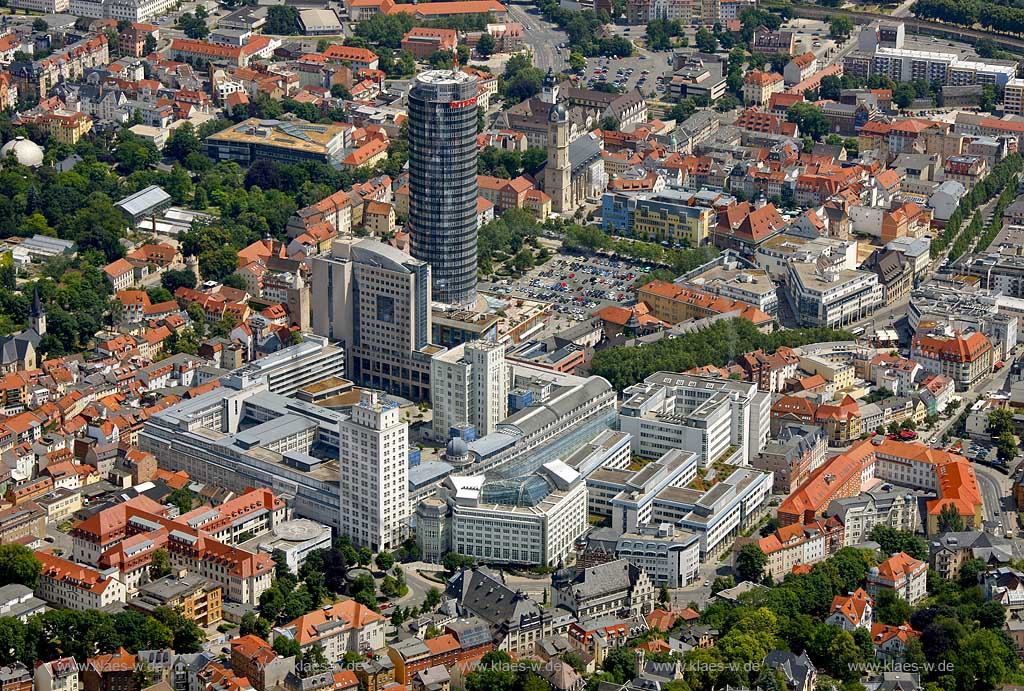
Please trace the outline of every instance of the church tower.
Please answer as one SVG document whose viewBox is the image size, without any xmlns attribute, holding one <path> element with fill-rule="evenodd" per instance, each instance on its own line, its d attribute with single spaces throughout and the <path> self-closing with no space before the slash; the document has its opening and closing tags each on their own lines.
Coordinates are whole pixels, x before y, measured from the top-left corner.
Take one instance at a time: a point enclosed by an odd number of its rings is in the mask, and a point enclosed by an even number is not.
<svg viewBox="0 0 1024 691">
<path fill-rule="evenodd" d="M 552 212 L 564 213 L 570 210 L 571 203 L 571 166 L 569 156 L 568 115 L 565 107 L 557 102 L 558 92 L 558 83 L 553 73 L 549 70 L 543 89 L 543 99 L 550 104 L 548 116 L 548 153 L 545 171 L 544 190 L 552 198 Z"/>
<path fill-rule="evenodd" d="M 33 300 L 30 312 L 30 325 L 40 337 L 46 335 L 46 315 L 41 302 L 37 288 L 34 288 Z"/>
</svg>

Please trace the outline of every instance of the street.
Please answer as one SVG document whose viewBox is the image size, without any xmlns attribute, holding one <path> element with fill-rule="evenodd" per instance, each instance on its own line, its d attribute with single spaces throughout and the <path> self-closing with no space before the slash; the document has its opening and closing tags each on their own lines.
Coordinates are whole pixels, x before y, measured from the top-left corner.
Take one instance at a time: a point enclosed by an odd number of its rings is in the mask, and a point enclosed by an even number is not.
<svg viewBox="0 0 1024 691">
<path fill-rule="evenodd" d="M 538 11 L 531 3 L 518 0 L 507 4 L 510 19 L 523 25 L 525 42 L 532 50 L 534 57 L 534 64 L 544 70 L 552 69 L 556 72 L 564 71 L 568 66 L 568 51 L 560 51 L 559 46 L 567 41 L 567 35 L 555 26 L 543 20 Z"/>
<path fill-rule="evenodd" d="M 424 601 L 426 594 L 433 587 L 443 592 L 445 587 L 444 583 L 438 583 L 421 576 L 418 571 L 439 571 L 443 578 L 443 570 L 440 565 L 423 562 L 411 562 L 400 564 L 405 576 L 405 581 L 409 588 L 409 592 L 404 596 L 392 602 L 392 606 L 401 606 L 405 608 L 414 607 L 420 607 Z"/>
</svg>

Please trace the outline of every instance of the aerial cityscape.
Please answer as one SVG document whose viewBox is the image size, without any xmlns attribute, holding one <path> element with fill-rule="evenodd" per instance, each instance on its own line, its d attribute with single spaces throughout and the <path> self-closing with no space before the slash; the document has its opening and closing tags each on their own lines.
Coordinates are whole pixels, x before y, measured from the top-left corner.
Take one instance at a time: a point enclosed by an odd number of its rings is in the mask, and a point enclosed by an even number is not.
<svg viewBox="0 0 1024 691">
<path fill-rule="evenodd" d="M 0 0 L 0 691 L 1024 691 L 1024 6 L 1008 0 Z"/>
</svg>

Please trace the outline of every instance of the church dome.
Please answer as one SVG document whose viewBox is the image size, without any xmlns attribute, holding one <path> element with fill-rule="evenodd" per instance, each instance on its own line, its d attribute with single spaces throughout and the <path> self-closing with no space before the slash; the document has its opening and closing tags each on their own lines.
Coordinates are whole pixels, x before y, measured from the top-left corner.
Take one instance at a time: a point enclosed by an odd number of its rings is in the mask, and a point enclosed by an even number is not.
<svg viewBox="0 0 1024 691">
<path fill-rule="evenodd" d="M 0 157 L 5 158 L 12 152 L 20 164 L 30 167 L 39 167 L 43 162 L 43 149 L 32 141 L 23 137 L 19 136 L 4 145 L 0 150 Z"/>
<path fill-rule="evenodd" d="M 551 108 L 549 112 L 549 120 L 553 122 L 565 122 L 568 118 L 568 114 L 564 105 L 560 103 L 555 103 Z"/>
</svg>

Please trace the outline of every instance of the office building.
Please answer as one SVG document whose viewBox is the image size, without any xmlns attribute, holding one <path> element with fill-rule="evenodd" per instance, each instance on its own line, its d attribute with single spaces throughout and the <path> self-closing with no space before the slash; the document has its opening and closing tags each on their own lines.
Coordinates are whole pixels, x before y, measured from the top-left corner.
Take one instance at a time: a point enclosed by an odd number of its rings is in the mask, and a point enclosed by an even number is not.
<svg viewBox="0 0 1024 691">
<path fill-rule="evenodd" d="M 351 144 L 351 125 L 321 125 L 298 120 L 281 121 L 251 118 L 242 122 L 210 135 L 203 142 L 204 152 L 215 161 L 234 161 L 244 166 L 258 160 L 268 160 L 292 164 L 307 161 L 314 161 L 337 166 L 344 157 L 343 149 Z M 218 49 L 233 50 L 229 47 L 213 46 Z"/>
<path fill-rule="evenodd" d="M 431 389 L 433 437 L 437 440 L 445 441 L 454 436 L 466 436 L 467 428 L 472 428 L 472 438 L 491 434 L 507 415 L 511 370 L 504 357 L 505 344 L 482 340 L 460 345 L 431 358 Z"/>
<path fill-rule="evenodd" d="M 512 398 L 516 401 L 515 412 L 499 424 L 495 432 L 466 443 L 460 458 L 448 460 L 455 466 L 464 467 L 472 463 L 475 474 L 499 469 L 508 477 L 528 475 L 548 461 L 570 457 L 584 445 L 615 426 L 616 391 L 601 377 L 584 377 L 554 372 L 530 365 L 513 363 Z"/>
<path fill-rule="evenodd" d="M 476 298 L 477 246 L 477 81 L 475 76 L 456 70 L 433 70 L 418 74 L 408 96 L 410 197 L 409 219 L 412 255 L 431 266 L 434 299 L 445 304 L 470 305 Z"/>
<path fill-rule="evenodd" d="M 771 403 L 769 394 L 759 391 L 756 383 L 704 376 L 659 372 L 649 376 L 643 383 L 632 386 L 624 392 L 625 400 L 620 409 L 619 419 L 620 429 L 631 434 L 633 453 L 647 457 L 657 457 L 671 449 L 684 449 L 698 455 L 701 467 L 707 467 L 719 459 L 739 465 L 747 465 L 766 445 L 769 432 Z"/>
<path fill-rule="evenodd" d="M 342 377 L 345 372 L 345 362 L 344 351 L 336 346 L 330 345 L 327 338 L 306 334 L 302 343 L 281 350 L 249 363 L 227 375 L 225 379 L 226 385 L 240 389 L 265 380 L 269 392 L 289 396 L 305 386 L 333 377 Z"/>
<path fill-rule="evenodd" d="M 1017 78 L 1015 64 L 1004 61 L 965 60 L 955 53 L 915 50 L 903 48 L 876 46 L 872 52 L 854 52 L 845 57 L 843 65 L 846 71 L 860 76 L 885 75 L 897 82 L 907 82 L 920 80 L 939 83 L 944 86 L 958 86 L 981 85 L 1006 86 L 1011 79 Z"/>
<path fill-rule="evenodd" d="M 1004 97 L 1003 104 L 1004 112 L 1011 115 L 1024 115 L 1024 79 L 1016 78 L 1017 77 L 1007 80 L 1004 90 Z"/>
<path fill-rule="evenodd" d="M 684 587 L 697 580 L 700 554 L 700 540 L 698 535 L 690 531 L 674 528 L 669 522 L 640 527 L 634 532 L 627 532 L 620 535 L 615 546 L 615 557 L 629 561 L 633 565 L 644 570 L 651 580 L 658 586 L 664 585 L 670 588 Z"/>
<path fill-rule="evenodd" d="M 693 195 L 672 189 L 667 189 L 654 197 L 638 199 L 633 213 L 632 234 L 638 239 L 699 247 L 707 242 L 715 217 L 712 209 L 688 205 Z"/>
<path fill-rule="evenodd" d="M 343 343 L 347 354 L 347 377 L 356 383 L 415 400 L 429 400 L 431 357 L 443 351 L 430 343 L 432 324 L 431 301 L 431 266 L 377 240 L 339 239 L 333 243 L 330 257 L 317 257 L 312 260 L 312 328 L 314 332 Z"/>
<path fill-rule="evenodd" d="M 375 552 L 396 549 L 404 539 L 409 512 L 408 499 L 408 424 L 402 420 L 398 404 L 371 391 L 362 393 L 359 403 L 352 408 L 351 418 L 340 423 L 340 534 L 348 536 L 356 547 L 367 546 Z"/>
<path fill-rule="evenodd" d="M 215 626 L 222 618 L 222 587 L 211 581 L 186 575 L 172 574 L 144 584 L 139 589 L 139 594 L 126 603 L 131 607 L 147 614 L 160 607 L 179 609 L 182 615 L 202 627 Z"/>
<path fill-rule="evenodd" d="M 707 263 L 681 276 L 674 282 L 678 285 L 688 287 L 725 298 L 739 301 L 751 305 L 774 318 L 778 313 L 778 297 L 774 283 L 766 271 L 730 252 L 726 252 Z"/>
<path fill-rule="evenodd" d="M 162 15 L 174 7 L 175 3 L 171 0 L 71 0 L 64 3 L 65 10 L 76 16 L 97 19 L 105 19 L 124 20 L 132 22 L 145 22 L 154 17 Z"/>
<path fill-rule="evenodd" d="M 544 464 L 536 471 L 524 476 L 496 472 L 485 475 L 451 476 L 446 479 L 439 495 L 447 503 L 446 530 L 435 531 L 439 544 L 424 544 L 424 553 L 441 554 L 451 550 L 483 563 L 525 565 L 556 566 L 568 559 L 576 540 L 587 531 L 587 487 L 580 474 L 561 461 L 555 460 Z"/>
<path fill-rule="evenodd" d="M 587 477 L 590 513 L 612 515 L 612 529 L 625 534 L 639 533 L 650 526 L 671 523 L 698 536 L 700 561 L 714 558 L 731 544 L 731 539 L 757 522 L 767 509 L 772 491 L 773 474 L 739 467 L 704 491 L 687 487 L 697 476 L 697 460 L 696 455 L 675 449 L 637 471 L 601 469 Z M 725 472 L 728 468 L 719 468 L 717 472 Z"/>
<path fill-rule="evenodd" d="M 844 257 L 830 252 L 821 254 L 814 263 L 794 262 L 789 265 L 786 289 L 789 293 L 798 323 L 804 326 L 818 326 L 837 328 L 850 324 L 871 314 L 884 304 L 884 289 L 875 273 L 844 268 Z"/>
<path fill-rule="evenodd" d="M 993 349 L 991 341 L 982 333 L 975 332 L 965 335 L 958 333 L 947 336 L 941 334 L 914 336 L 911 346 L 911 358 L 921 364 L 926 373 L 948 376 L 953 380 L 958 390 L 969 390 L 982 377 L 991 372 L 993 361 Z"/>
<path fill-rule="evenodd" d="M 295 514 L 337 528 L 340 524 L 338 445 L 339 437 L 338 426 L 345 417 L 342 413 L 267 391 L 265 382 L 239 389 L 233 388 L 229 379 L 225 385 L 160 411 L 149 418 L 139 433 L 139 448 L 156 456 L 161 468 L 187 471 L 193 480 L 216 485 L 240 494 L 252 487 L 264 487 L 287 499 Z"/>
</svg>

